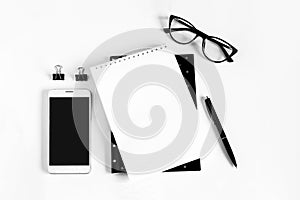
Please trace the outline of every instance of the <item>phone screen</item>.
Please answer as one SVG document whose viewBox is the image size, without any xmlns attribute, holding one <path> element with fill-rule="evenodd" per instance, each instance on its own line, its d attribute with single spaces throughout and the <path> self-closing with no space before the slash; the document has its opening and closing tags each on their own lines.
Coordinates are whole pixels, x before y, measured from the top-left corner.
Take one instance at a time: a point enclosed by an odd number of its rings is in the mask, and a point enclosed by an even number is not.
<svg viewBox="0 0 300 200">
<path fill-rule="evenodd" d="M 49 136 L 49 165 L 89 165 L 89 97 L 50 97 L 49 101 L 50 107 Z"/>
</svg>

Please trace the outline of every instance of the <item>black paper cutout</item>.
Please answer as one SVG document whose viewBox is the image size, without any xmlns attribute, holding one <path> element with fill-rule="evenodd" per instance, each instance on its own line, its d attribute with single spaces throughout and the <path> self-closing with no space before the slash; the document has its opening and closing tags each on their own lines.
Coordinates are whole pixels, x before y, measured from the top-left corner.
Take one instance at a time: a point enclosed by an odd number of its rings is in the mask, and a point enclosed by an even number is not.
<svg viewBox="0 0 300 200">
<path fill-rule="evenodd" d="M 194 59 L 194 55 L 192 54 L 183 54 L 181 55 L 175 55 L 176 58 L 180 68 L 182 74 L 184 78 L 190 93 L 193 100 L 196 108 L 197 108 L 196 90 L 195 77 Z"/>
<path fill-rule="evenodd" d="M 201 171 L 201 169 L 200 158 L 195 160 L 194 160 L 190 162 L 183 164 L 167 170 L 163 171 L 164 172 L 173 172 L 190 171 Z"/>
<path fill-rule="evenodd" d="M 123 161 L 119 150 L 115 139 L 112 130 L 111 132 L 111 164 L 112 168 L 111 169 L 111 173 L 126 173 L 127 175 L 127 172 Z"/>
</svg>

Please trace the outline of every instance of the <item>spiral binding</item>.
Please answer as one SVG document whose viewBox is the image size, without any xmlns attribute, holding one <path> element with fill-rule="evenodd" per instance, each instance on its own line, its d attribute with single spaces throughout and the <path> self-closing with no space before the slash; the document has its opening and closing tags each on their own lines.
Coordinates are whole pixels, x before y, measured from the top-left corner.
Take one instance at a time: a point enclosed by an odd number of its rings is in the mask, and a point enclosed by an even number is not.
<svg viewBox="0 0 300 200">
<path fill-rule="evenodd" d="M 141 52 L 130 55 L 120 58 L 107 62 L 97 67 L 96 68 L 96 69 L 108 67 L 114 64 L 119 63 L 123 61 L 129 60 L 137 57 L 142 56 L 147 54 L 152 53 L 156 51 L 160 51 L 166 49 L 167 47 L 167 45 L 163 44 L 165 45 L 163 45 L 146 50 L 142 51 Z"/>
</svg>

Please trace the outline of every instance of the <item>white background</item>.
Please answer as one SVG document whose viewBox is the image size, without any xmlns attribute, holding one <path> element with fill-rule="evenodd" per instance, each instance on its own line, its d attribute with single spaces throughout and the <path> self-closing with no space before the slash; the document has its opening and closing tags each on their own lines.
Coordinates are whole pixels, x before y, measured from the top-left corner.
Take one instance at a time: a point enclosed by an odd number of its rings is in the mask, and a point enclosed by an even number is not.
<svg viewBox="0 0 300 200">
<path fill-rule="evenodd" d="M 300 64 L 299 59 L 300 31 L 299 24 L 300 14 L 298 1 L 284 0 L 286 1 L 232 0 L 228 1 L 200 0 L 164 1 L 160 0 L 126 1 L 64 1 L 60 0 L 44 1 L 33 0 L 21 1 L 0 1 L 0 89 L 1 93 L 0 104 L 0 199 L 136 199 L 296 199 L 300 199 L 299 186 L 300 168 L 299 155 L 300 151 L 299 120 L 298 114 L 300 110 L 299 80 Z M 137 182 L 132 182 L 107 173 L 103 166 L 93 161 L 90 175 L 50 175 L 43 170 L 41 165 L 42 133 L 42 92 L 47 89 L 73 86 L 71 76 L 94 48 L 112 36 L 131 29 L 154 27 L 161 27 L 160 18 L 170 14 L 176 14 L 187 19 L 204 32 L 221 37 L 240 49 L 233 63 L 218 64 L 217 68 L 223 81 L 227 101 L 225 125 L 229 140 L 237 157 L 238 169 L 231 167 L 219 146 L 202 163 L 202 171 L 198 173 L 163 174 Z M 68 80 L 62 83 L 53 83 L 49 77 L 55 64 L 62 64 Z"/>
</svg>

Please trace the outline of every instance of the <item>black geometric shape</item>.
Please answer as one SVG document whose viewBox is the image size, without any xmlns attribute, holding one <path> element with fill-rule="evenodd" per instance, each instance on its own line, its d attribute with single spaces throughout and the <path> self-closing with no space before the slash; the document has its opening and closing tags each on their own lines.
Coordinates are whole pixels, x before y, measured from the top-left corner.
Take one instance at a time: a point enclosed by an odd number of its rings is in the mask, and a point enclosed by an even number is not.
<svg viewBox="0 0 300 200">
<path fill-rule="evenodd" d="M 164 172 L 173 172 L 190 171 L 201 171 L 201 169 L 200 158 L 195 160 L 194 160 L 190 162 L 183 164 L 167 170 L 163 171 Z"/>
<path fill-rule="evenodd" d="M 127 174 L 127 172 L 123 161 L 119 150 L 115 139 L 113 134 L 111 130 L 111 167 L 111 173 L 123 173 Z"/>
<path fill-rule="evenodd" d="M 195 80 L 195 76 L 194 59 L 194 55 L 192 54 L 183 54 L 181 55 L 175 55 L 176 58 L 179 65 L 180 69 L 190 93 L 193 100 L 196 108 L 197 108 L 196 88 Z"/>
</svg>

